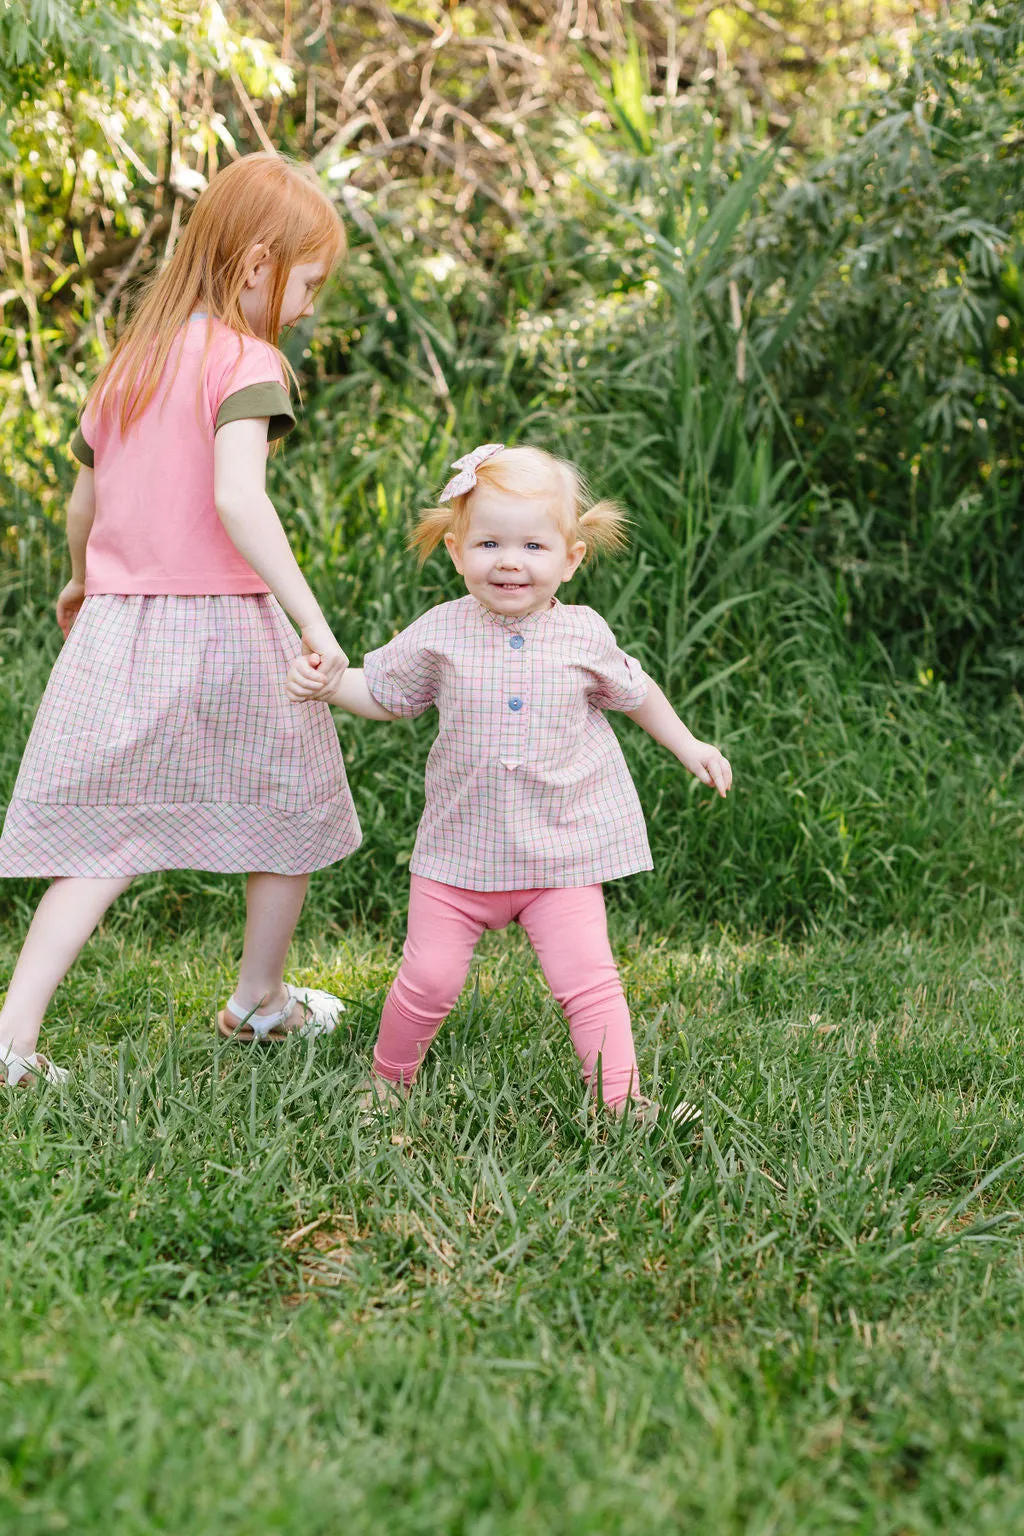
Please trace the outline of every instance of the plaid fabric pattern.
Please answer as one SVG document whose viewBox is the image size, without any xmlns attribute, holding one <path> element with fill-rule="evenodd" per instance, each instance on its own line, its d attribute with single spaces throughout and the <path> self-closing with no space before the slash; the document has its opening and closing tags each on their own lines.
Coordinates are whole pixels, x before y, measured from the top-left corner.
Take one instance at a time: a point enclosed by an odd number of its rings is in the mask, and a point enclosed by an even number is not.
<svg viewBox="0 0 1024 1536">
<path fill-rule="evenodd" d="M 361 835 L 330 710 L 325 704 L 293 706 L 283 690 L 287 667 L 299 651 L 299 640 L 274 597 L 257 595 L 88 597 L 51 674 L 25 752 L 0 841 L 0 876 L 122 876 L 169 868 L 299 874 L 332 864 L 357 848 Z"/>
<path fill-rule="evenodd" d="M 586 886 L 652 868 L 642 809 L 615 735 L 602 711 L 635 709 L 644 701 L 649 683 L 638 663 L 621 651 L 606 621 L 588 607 L 558 604 L 520 620 L 492 613 L 470 596 L 434 608 L 363 661 L 368 688 L 382 706 L 396 715 L 414 717 L 436 704 L 440 729 L 427 762 L 425 807 L 409 869 L 414 875 L 479 892 Z"/>
</svg>

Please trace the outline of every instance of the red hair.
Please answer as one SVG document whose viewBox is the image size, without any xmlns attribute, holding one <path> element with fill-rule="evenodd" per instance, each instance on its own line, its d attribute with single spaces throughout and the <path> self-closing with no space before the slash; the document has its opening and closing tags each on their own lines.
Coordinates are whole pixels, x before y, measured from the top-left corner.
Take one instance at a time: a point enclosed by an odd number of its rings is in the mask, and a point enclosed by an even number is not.
<svg viewBox="0 0 1024 1536">
<path fill-rule="evenodd" d="M 276 346 L 284 291 L 292 266 L 322 259 L 328 269 L 346 253 L 344 229 L 334 204 L 321 188 L 313 170 L 275 154 L 257 153 L 240 159 L 219 172 L 199 198 L 170 261 L 154 278 L 91 392 L 102 414 L 117 405 L 122 434 L 151 402 L 173 346 L 192 312 L 201 311 L 244 335 L 256 335 L 243 313 L 240 303 L 254 258 L 272 262 L 263 338 Z"/>
</svg>

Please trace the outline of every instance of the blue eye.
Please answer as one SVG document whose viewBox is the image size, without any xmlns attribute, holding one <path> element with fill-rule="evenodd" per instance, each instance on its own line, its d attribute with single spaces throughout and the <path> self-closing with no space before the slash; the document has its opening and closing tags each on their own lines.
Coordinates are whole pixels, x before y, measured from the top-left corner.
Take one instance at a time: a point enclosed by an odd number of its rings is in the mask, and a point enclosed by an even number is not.
<svg viewBox="0 0 1024 1536">
<path fill-rule="evenodd" d="M 529 551 L 538 550 L 542 547 L 538 541 L 528 541 L 525 546 Z"/>
<path fill-rule="evenodd" d="M 480 543 L 480 547 L 487 548 L 497 548 L 497 541 L 493 540 L 482 540 Z"/>
</svg>

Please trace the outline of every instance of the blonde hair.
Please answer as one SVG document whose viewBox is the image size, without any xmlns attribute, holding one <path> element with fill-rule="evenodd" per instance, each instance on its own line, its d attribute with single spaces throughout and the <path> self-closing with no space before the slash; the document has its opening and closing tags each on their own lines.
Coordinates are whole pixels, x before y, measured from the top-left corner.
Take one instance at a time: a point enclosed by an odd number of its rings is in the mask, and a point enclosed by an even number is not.
<svg viewBox="0 0 1024 1536">
<path fill-rule="evenodd" d="M 543 500 L 566 539 L 567 547 L 581 540 L 586 546 L 586 560 L 596 551 L 615 553 L 626 546 L 626 516 L 616 503 L 606 500 L 591 503 L 586 481 L 574 465 L 543 450 L 525 446 L 505 449 L 476 468 L 477 486 L 487 486 L 520 498 Z M 450 532 L 461 545 L 469 525 L 474 488 L 444 505 L 422 511 L 409 538 L 409 547 L 417 550 L 420 566 Z"/>
<path fill-rule="evenodd" d="M 284 293 L 292 266 L 323 259 L 328 270 L 346 253 L 345 233 L 337 211 L 311 169 L 276 154 L 258 153 L 244 157 L 219 172 L 200 196 L 171 259 L 155 277 L 90 393 L 102 415 L 113 411 L 116 401 L 122 434 L 151 402 L 175 341 L 192 312 L 200 311 L 225 323 L 240 335 L 255 336 L 240 307 L 255 249 L 272 263 L 268 289 L 264 340 L 277 344 Z"/>
</svg>

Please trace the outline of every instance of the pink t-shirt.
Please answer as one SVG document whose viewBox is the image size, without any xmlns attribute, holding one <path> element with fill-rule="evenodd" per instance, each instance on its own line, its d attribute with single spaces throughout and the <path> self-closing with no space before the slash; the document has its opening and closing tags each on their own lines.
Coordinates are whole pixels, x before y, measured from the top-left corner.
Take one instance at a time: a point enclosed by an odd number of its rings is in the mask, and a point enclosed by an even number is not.
<svg viewBox="0 0 1024 1536">
<path fill-rule="evenodd" d="M 89 403 L 71 446 L 77 458 L 94 469 L 96 511 L 86 551 L 86 594 L 262 594 L 269 589 L 231 543 L 216 510 L 214 499 L 214 441 L 216 430 L 230 420 L 269 417 L 269 437 L 280 437 L 294 422 L 280 356 L 274 346 L 197 315 L 185 327 L 180 349 L 174 346 L 152 402 L 124 436 L 114 414 L 100 416 Z"/>
</svg>

